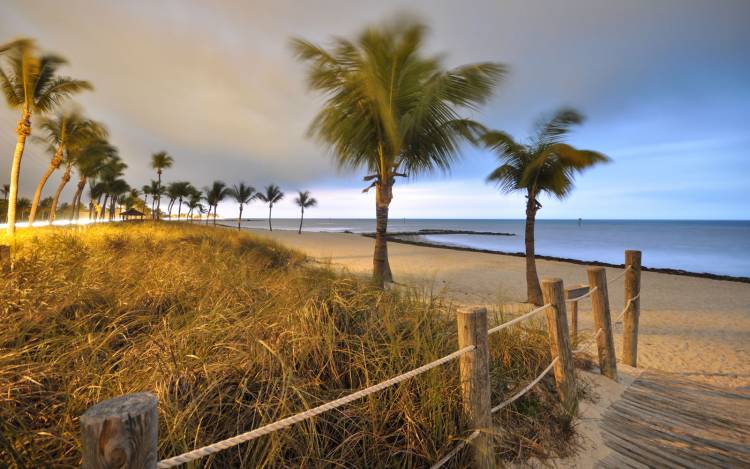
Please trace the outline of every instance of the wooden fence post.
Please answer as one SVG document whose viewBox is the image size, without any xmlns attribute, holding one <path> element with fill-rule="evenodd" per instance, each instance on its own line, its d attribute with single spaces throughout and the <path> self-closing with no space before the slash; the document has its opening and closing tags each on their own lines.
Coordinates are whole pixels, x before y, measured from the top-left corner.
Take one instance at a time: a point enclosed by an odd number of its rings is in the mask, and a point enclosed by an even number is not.
<svg viewBox="0 0 750 469">
<path fill-rule="evenodd" d="M 577 390 L 574 366 L 569 336 L 562 279 L 556 278 L 554 279 L 543 279 L 542 284 L 544 303 L 552 305 L 545 310 L 547 321 L 552 359 L 558 359 L 554 367 L 554 372 L 557 388 L 563 405 L 570 414 L 575 414 L 577 407 Z"/>
<path fill-rule="evenodd" d="M 592 267 L 587 270 L 589 283 L 590 287 L 593 291 L 591 295 L 592 308 L 592 312 L 597 333 L 596 340 L 600 368 L 601 374 L 617 381 L 617 367 L 612 330 L 611 317 L 608 295 L 606 276 L 606 270 L 602 267 Z"/>
<path fill-rule="evenodd" d="M 633 250 L 625 250 L 625 267 L 630 269 L 625 273 L 624 280 L 624 296 L 625 308 L 632 299 L 632 302 L 623 316 L 623 362 L 628 365 L 637 368 L 638 325 L 639 327 L 640 303 L 640 298 L 635 298 L 640 294 L 641 288 L 641 251 Z"/>
<path fill-rule="evenodd" d="M 157 468 L 158 423 L 157 398 L 151 393 L 134 393 L 104 401 L 90 408 L 80 417 L 82 437 L 83 469 L 100 469 L 116 467 L 123 469 L 153 469 Z"/>
<path fill-rule="evenodd" d="M 472 441 L 473 462 L 471 468 L 488 469 L 495 467 L 495 458 L 492 440 L 492 419 L 491 412 L 487 312 L 486 308 L 473 308 L 468 311 L 464 310 L 458 311 L 457 320 L 459 348 L 475 345 L 475 350 L 464 354 L 460 358 L 460 364 L 461 386 L 463 409 L 471 428 L 480 432 L 479 436 Z"/>
</svg>

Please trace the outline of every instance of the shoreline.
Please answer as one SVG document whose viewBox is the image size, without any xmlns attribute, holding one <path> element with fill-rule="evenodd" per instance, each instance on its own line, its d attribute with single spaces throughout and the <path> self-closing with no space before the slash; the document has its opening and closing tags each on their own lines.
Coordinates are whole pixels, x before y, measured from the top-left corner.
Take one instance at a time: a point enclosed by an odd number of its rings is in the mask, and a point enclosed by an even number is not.
<svg viewBox="0 0 750 469">
<path fill-rule="evenodd" d="M 387 238 L 389 242 L 418 246 L 452 250 L 518 257 L 525 257 L 525 253 L 521 252 L 510 252 L 458 246 L 420 241 L 408 240 L 389 235 Z M 698 278 L 750 284 L 750 277 L 735 276 L 716 274 L 705 272 L 693 272 L 680 269 L 651 267 L 642 266 L 641 270 L 643 271 Z M 624 268 L 624 264 L 617 264 L 599 261 L 590 261 L 578 259 L 543 255 L 536 254 L 535 259 L 563 262 L 579 265 L 597 266 L 615 268 Z M 369 233 L 363 233 L 359 235 L 373 239 L 376 235 Z"/>
</svg>

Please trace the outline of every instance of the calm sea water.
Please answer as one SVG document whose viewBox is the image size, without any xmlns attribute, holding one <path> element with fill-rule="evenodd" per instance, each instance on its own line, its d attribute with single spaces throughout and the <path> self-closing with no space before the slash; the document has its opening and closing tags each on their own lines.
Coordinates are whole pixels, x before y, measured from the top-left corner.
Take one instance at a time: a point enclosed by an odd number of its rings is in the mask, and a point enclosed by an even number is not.
<svg viewBox="0 0 750 469">
<path fill-rule="evenodd" d="M 538 220 L 536 226 L 536 248 L 538 254 L 592 261 L 622 263 L 625 248 L 643 250 L 643 265 L 650 267 L 673 268 L 690 271 L 750 277 L 750 221 L 671 221 L 649 220 L 583 220 L 579 227 L 578 220 Z M 450 245 L 508 252 L 520 252 L 524 250 L 523 236 L 524 220 L 466 220 L 390 219 L 389 232 L 417 231 L 423 229 L 440 229 L 503 232 L 512 233 L 517 236 L 453 235 L 422 235 L 425 241 Z M 304 230 L 339 232 L 347 230 L 358 233 L 375 231 L 375 221 L 368 219 L 306 219 Z M 274 229 L 297 230 L 299 219 L 274 219 Z M 267 220 L 253 220 L 242 224 L 247 227 L 267 229 Z"/>
</svg>

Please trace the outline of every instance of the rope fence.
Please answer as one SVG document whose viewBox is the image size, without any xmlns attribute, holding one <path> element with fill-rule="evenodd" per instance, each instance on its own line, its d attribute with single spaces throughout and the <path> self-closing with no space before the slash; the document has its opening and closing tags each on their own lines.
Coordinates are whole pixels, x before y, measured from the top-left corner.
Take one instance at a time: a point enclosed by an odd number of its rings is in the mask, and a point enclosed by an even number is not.
<svg viewBox="0 0 750 469">
<path fill-rule="evenodd" d="M 573 416 L 577 407 L 577 388 L 572 353 L 585 351 L 598 342 L 601 373 L 616 380 L 616 363 L 613 346 L 607 285 L 625 276 L 626 306 L 613 322 L 618 323 L 635 305 L 634 314 L 627 317 L 623 338 L 624 362 L 634 367 L 637 350 L 637 324 L 640 307 L 640 251 L 626 251 L 626 270 L 608 282 L 603 267 L 588 268 L 590 286 L 584 295 L 568 300 L 561 279 L 551 279 L 542 281 L 544 305 L 502 324 L 487 328 L 487 308 L 474 308 L 469 311 L 460 310 L 457 316 L 459 349 L 450 354 L 371 386 L 241 434 L 159 461 L 157 457 L 158 443 L 158 401 L 152 393 L 138 393 L 125 395 L 102 402 L 88 409 L 80 418 L 82 432 L 83 466 L 95 469 L 103 468 L 110 459 L 118 461 L 126 454 L 124 466 L 166 469 L 189 463 L 286 428 L 348 404 L 420 375 L 456 359 L 460 359 L 462 405 L 470 433 L 431 467 L 437 469 L 443 466 L 469 445 L 472 451 L 472 467 L 480 469 L 495 467 L 495 455 L 491 432 L 486 431 L 492 426 L 492 415 L 526 395 L 553 370 L 562 407 Z M 547 311 L 547 330 L 553 358 L 541 373 L 510 397 L 493 407 L 491 401 L 488 336 L 532 318 L 543 311 Z M 598 329 L 588 345 L 572 350 L 565 303 L 578 301 L 592 296 L 592 308 Z M 586 286 L 572 288 L 568 291 L 578 293 Z"/>
<path fill-rule="evenodd" d="M 390 379 L 327 403 L 242 434 L 159 462 L 157 466 L 158 469 L 166 469 L 197 460 L 237 445 L 285 428 L 323 413 L 337 408 L 419 375 L 439 366 L 458 358 L 463 355 L 474 350 L 475 346 L 469 346 L 458 350 L 446 356 Z"/>
</svg>

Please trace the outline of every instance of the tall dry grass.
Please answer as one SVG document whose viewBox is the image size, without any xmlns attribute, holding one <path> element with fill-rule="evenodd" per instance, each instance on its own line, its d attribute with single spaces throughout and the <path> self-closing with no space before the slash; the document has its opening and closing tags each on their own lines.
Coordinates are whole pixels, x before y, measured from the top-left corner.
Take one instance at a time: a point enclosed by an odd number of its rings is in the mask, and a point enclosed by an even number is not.
<svg viewBox="0 0 750 469">
<path fill-rule="evenodd" d="M 68 467 L 80 464 L 78 416 L 99 401 L 130 392 L 149 391 L 158 395 L 160 416 L 159 457 L 167 457 L 240 433 L 368 386 L 452 352 L 457 346 L 452 307 L 440 298 L 414 291 L 384 292 L 371 288 L 365 281 L 310 264 L 299 254 L 272 242 L 241 233 L 190 225 L 146 223 L 21 231 L 16 248 L 14 270 L 0 279 L 0 464 L 15 467 Z M 436 460 L 466 431 L 460 412 L 458 368 L 455 362 L 346 407 L 202 460 L 196 467 L 422 467 Z M 571 424 L 558 406 L 551 379 L 546 379 L 528 395 L 496 416 L 498 454 L 503 460 L 563 454 L 570 450 Z M 497 402 L 542 370 L 550 362 L 546 334 L 538 329 L 514 329 L 491 337 L 493 402 Z M 451 463 L 462 468 L 469 462 L 463 454 Z"/>
</svg>

